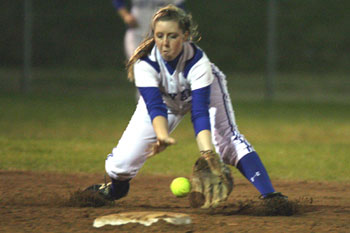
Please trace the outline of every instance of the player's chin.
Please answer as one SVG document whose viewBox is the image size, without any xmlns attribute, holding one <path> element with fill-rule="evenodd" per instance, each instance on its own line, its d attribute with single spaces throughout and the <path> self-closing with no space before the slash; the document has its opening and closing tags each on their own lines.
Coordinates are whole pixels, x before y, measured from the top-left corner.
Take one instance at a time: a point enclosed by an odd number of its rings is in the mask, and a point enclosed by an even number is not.
<svg viewBox="0 0 350 233">
<path fill-rule="evenodd" d="M 164 52 L 163 51 L 162 56 L 165 61 L 171 61 L 175 59 L 169 52 Z"/>
</svg>

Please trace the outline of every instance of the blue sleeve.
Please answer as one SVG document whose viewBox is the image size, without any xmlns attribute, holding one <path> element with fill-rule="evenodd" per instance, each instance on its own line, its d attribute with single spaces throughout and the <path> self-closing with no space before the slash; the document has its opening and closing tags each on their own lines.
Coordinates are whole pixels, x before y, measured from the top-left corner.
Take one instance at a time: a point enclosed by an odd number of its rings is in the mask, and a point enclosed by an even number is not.
<svg viewBox="0 0 350 233">
<path fill-rule="evenodd" d="M 112 3 L 113 5 L 117 10 L 123 7 L 125 7 L 125 3 L 124 0 L 112 0 Z"/>
<path fill-rule="evenodd" d="M 145 102 L 150 116 L 152 121 L 157 116 L 163 116 L 167 119 L 167 108 L 163 101 L 160 91 L 157 87 L 139 87 L 138 89 Z"/>
<path fill-rule="evenodd" d="M 210 102 L 210 84 L 209 86 L 192 91 L 192 114 L 191 118 L 193 125 L 196 136 L 200 131 L 207 129 L 210 130 L 209 106 Z"/>
</svg>

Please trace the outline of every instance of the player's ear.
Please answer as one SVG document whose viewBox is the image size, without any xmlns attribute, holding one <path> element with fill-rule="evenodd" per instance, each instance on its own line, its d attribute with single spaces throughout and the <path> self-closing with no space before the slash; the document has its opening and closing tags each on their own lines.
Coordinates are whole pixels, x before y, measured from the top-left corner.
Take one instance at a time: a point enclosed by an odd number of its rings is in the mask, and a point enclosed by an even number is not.
<svg viewBox="0 0 350 233">
<path fill-rule="evenodd" d="M 187 41 L 189 40 L 189 33 L 187 30 L 184 34 L 184 40 Z"/>
</svg>

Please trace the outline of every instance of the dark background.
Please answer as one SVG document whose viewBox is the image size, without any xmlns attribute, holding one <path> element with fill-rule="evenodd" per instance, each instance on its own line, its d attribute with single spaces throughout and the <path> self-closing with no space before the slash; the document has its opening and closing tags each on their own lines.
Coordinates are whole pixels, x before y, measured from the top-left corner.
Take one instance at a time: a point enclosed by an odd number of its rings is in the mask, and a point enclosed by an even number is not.
<svg viewBox="0 0 350 233">
<path fill-rule="evenodd" d="M 110 0 L 76 0 L 72 1 L 62 0 L 33 0 L 33 40 L 32 61 L 33 67 L 77 67 L 102 68 L 106 67 L 123 68 L 124 60 L 123 40 L 125 27 L 114 9 Z M 277 35 L 276 40 L 278 60 L 277 67 L 280 72 L 338 72 L 345 73 L 350 71 L 350 0 L 335 0 L 331 1 L 319 0 L 279 0 L 277 4 Z M 212 61 L 226 71 L 247 72 L 261 72 L 265 70 L 267 49 L 267 7 L 268 1 L 254 0 L 232 0 L 210 1 L 189 0 L 185 3 L 188 11 L 192 13 L 202 35 L 202 41 L 198 43 L 206 52 Z M 23 63 L 23 53 L 24 1 L 14 0 L 1 0 L 0 5 L 0 67 L 20 67 Z"/>
</svg>

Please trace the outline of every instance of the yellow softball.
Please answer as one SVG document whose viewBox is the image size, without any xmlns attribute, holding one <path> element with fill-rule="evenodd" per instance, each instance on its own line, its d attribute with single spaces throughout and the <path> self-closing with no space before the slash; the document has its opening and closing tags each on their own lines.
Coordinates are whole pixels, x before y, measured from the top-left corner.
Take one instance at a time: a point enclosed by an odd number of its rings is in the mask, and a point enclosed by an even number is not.
<svg viewBox="0 0 350 233">
<path fill-rule="evenodd" d="M 187 195 L 191 190 L 191 185 L 190 180 L 184 177 L 178 177 L 173 180 L 170 185 L 171 192 L 177 197 L 183 197 L 187 196 Z"/>
</svg>

